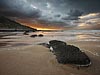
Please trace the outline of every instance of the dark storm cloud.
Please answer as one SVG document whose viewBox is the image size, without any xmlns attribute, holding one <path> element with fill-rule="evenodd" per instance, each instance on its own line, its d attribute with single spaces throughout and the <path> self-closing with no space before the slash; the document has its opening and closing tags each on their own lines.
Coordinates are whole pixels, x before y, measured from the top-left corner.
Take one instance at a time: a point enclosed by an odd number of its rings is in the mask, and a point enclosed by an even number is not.
<svg viewBox="0 0 100 75">
<path fill-rule="evenodd" d="M 36 18 L 40 17 L 40 12 L 36 11 L 32 12 L 28 14 L 24 13 L 25 12 L 15 11 L 10 10 L 6 11 L 8 10 L 4 10 L 0 12 L 1 17 L 3 15 L 4 16 L 11 17 L 24 18 Z"/>
<path fill-rule="evenodd" d="M 9 0 L 0 0 L 0 15 L 3 15 L 8 17 L 12 17 L 25 18 L 37 18 L 41 16 L 41 14 L 40 10 L 33 8 L 27 3 L 26 4 L 25 0 L 11 0 L 13 1 Z"/>
<path fill-rule="evenodd" d="M 49 25 L 61 26 L 65 26 L 66 24 L 67 23 L 57 21 L 53 21 L 41 20 L 36 20 L 33 22 L 37 21 L 39 23 L 44 25 L 44 26 L 46 25 L 51 26 Z"/>
<path fill-rule="evenodd" d="M 55 17 L 62 17 L 60 16 L 62 15 L 59 14 L 55 15 Z"/>
<path fill-rule="evenodd" d="M 0 12 L 4 12 L 2 13 L 6 12 L 7 13 L 12 12 L 14 11 L 22 13 L 29 16 L 29 17 L 32 16 L 34 17 L 34 13 L 35 15 L 39 14 L 40 11 L 32 8 L 30 7 L 30 3 L 35 4 L 33 5 L 37 5 L 37 8 L 38 6 L 41 10 L 47 10 L 47 12 L 49 11 L 45 8 L 47 7 L 48 8 L 50 8 L 50 7 L 54 9 L 55 10 L 49 9 L 50 10 L 55 13 L 57 12 L 55 11 L 59 12 L 58 11 L 62 13 L 63 14 L 68 14 L 66 13 L 70 11 L 68 10 L 75 9 L 76 9 L 84 11 L 84 13 L 96 12 L 100 12 L 100 7 L 99 9 L 100 4 L 100 0 L 85 0 L 87 1 L 81 0 L 0 0 Z M 6 10 L 9 9 L 9 11 L 2 11 L 5 10 Z M 21 15 L 19 13 L 17 14 Z M 33 16 L 32 14 L 33 12 Z M 37 15 L 36 17 L 38 17 Z"/>
<path fill-rule="evenodd" d="M 71 16 L 76 16 L 74 17 L 81 16 L 83 12 L 82 12 L 78 10 L 70 10 L 70 12 L 68 14 Z"/>
<path fill-rule="evenodd" d="M 68 16 L 61 18 L 64 20 L 78 20 L 79 19 L 79 15 L 80 16 L 84 13 L 78 10 L 70 10 L 70 13 L 69 11 Z"/>
<path fill-rule="evenodd" d="M 96 12 L 100 12 L 100 0 L 64 0 L 73 6 L 73 8 L 79 9 L 85 11 L 85 13 Z"/>
<path fill-rule="evenodd" d="M 8 3 L 7 2 L 6 0 L 0 0 L 0 8 L 5 7 L 6 7 Z"/>
</svg>

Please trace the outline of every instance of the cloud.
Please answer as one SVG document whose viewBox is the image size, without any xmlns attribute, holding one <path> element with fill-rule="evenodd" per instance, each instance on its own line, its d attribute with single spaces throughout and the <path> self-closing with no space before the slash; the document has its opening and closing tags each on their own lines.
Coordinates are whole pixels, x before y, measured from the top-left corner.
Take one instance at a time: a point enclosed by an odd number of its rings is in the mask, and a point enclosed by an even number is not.
<svg viewBox="0 0 100 75">
<path fill-rule="evenodd" d="M 45 20 L 40 20 L 42 19 L 38 20 L 40 19 L 36 20 L 35 19 L 34 23 L 39 23 L 45 26 L 45 25 L 48 26 L 54 26 L 52 25 L 57 26 L 61 26 L 59 27 L 64 26 L 66 25 L 66 23 L 57 21 L 51 21 L 47 20 L 49 21 Z"/>
<path fill-rule="evenodd" d="M 69 11 L 68 16 L 61 18 L 64 20 L 78 20 L 79 19 L 79 15 L 80 16 L 84 13 L 78 10 L 70 10 L 70 13 Z"/>
<path fill-rule="evenodd" d="M 37 9 L 31 7 L 31 5 L 27 3 L 27 0 L 19 0 L 15 1 L 17 0 L 9 1 L 11 0 L 5 1 L 7 0 L 2 0 L 0 1 L 1 5 L 0 4 L 1 9 L 0 7 L 1 11 L 0 9 L 0 14 L 5 16 L 12 17 L 26 18 L 37 18 L 41 16 L 41 11 Z M 7 3 L 8 3 L 8 4 L 7 5 Z"/>
<path fill-rule="evenodd" d="M 89 14 L 80 16 L 79 18 L 85 20 L 97 18 L 100 18 L 100 13 L 91 13 Z"/>
<path fill-rule="evenodd" d="M 71 5 L 73 7 L 71 8 L 83 10 L 85 14 L 86 13 L 95 13 L 100 12 L 100 0 L 85 0 L 87 1 L 81 0 L 76 0 L 78 1 L 74 0 L 63 0 L 65 1 Z"/>
<path fill-rule="evenodd" d="M 59 14 L 55 15 L 55 17 L 62 17 L 60 16 L 62 15 Z"/>
<path fill-rule="evenodd" d="M 100 29 L 100 13 L 91 13 L 86 15 L 80 16 L 79 23 L 77 23 L 78 27 L 85 28 L 83 27 L 88 28 L 94 29 L 95 28 L 96 29 Z M 97 28 L 97 26 L 98 26 L 98 27 Z"/>
<path fill-rule="evenodd" d="M 77 24 L 84 23 L 88 23 L 90 25 L 91 22 L 93 24 L 94 21 L 97 20 L 97 19 L 99 15 L 93 17 L 93 14 L 92 16 L 88 14 L 95 13 L 100 13 L 100 7 L 99 9 L 100 4 L 100 0 L 85 0 L 87 1 L 83 0 L 0 0 L 0 15 L 5 15 L 3 16 L 11 17 L 13 19 L 15 18 L 16 20 L 21 19 L 23 20 L 24 19 L 30 22 L 27 23 L 31 22 L 31 24 L 35 22 L 33 22 L 34 19 L 36 23 L 36 20 L 43 25 L 43 24 L 49 26 L 47 25 L 56 26 L 62 26 L 64 27 L 69 26 L 73 27 L 71 26 L 77 26 Z M 40 19 L 41 21 L 41 22 L 39 21 Z M 97 23 L 96 21 L 95 23 Z"/>
<path fill-rule="evenodd" d="M 78 20 L 85 23 L 89 23 L 92 22 L 90 23 L 99 22 L 100 18 L 100 13 L 91 13 L 86 15 L 80 16 L 80 20 Z"/>
</svg>

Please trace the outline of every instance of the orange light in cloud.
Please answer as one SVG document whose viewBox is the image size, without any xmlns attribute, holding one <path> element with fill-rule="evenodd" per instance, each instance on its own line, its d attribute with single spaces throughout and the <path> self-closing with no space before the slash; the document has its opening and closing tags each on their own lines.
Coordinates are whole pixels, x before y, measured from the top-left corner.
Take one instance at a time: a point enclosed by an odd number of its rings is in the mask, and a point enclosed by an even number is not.
<svg viewBox="0 0 100 75">
<path fill-rule="evenodd" d="M 36 25 L 38 26 L 32 25 L 29 26 L 32 28 L 36 28 L 38 30 L 62 30 L 63 28 L 53 26 L 53 27 L 48 26 L 44 26 Z"/>
<path fill-rule="evenodd" d="M 85 25 L 85 23 L 82 23 L 77 26 L 81 27 L 84 27 Z"/>
<path fill-rule="evenodd" d="M 26 20 L 18 20 L 16 21 L 24 25 L 28 26 L 32 28 L 34 28 L 38 30 L 62 30 L 63 28 L 64 27 L 59 27 L 54 25 L 50 26 L 49 24 L 49 26 L 38 23 L 32 23 Z"/>
<path fill-rule="evenodd" d="M 46 28 L 37 28 L 37 30 L 56 30 L 58 29 L 54 29 Z"/>
</svg>

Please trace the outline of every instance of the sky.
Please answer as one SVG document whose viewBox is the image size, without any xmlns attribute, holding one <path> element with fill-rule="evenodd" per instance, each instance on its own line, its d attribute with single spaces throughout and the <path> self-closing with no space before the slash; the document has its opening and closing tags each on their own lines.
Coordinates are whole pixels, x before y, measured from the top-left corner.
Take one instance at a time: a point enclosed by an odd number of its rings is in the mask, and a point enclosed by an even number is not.
<svg viewBox="0 0 100 75">
<path fill-rule="evenodd" d="M 0 0 L 0 16 L 5 16 L 22 24 L 25 25 L 35 28 L 45 30 L 61 29 L 100 29 L 100 0 Z"/>
</svg>

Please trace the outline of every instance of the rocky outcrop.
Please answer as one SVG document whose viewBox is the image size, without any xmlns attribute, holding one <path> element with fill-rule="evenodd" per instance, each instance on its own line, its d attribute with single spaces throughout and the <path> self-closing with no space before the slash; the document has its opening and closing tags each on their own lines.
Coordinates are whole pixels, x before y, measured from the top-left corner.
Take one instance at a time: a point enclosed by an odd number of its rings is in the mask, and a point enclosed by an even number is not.
<svg viewBox="0 0 100 75">
<path fill-rule="evenodd" d="M 25 25 L 23 25 L 15 21 L 3 16 L 0 16 L 0 32 L 7 32 L 20 31 L 29 31 L 36 32 L 37 30 L 37 29 L 29 27 Z"/>
<path fill-rule="evenodd" d="M 66 63 L 72 64 L 76 64 L 78 66 L 88 66 L 92 63 L 91 62 L 88 56 L 77 47 L 76 47 L 72 45 L 67 45 L 65 42 L 56 40 L 53 40 L 49 41 L 50 48 L 51 50 L 56 56 L 58 62 L 64 64 L 68 64 Z"/>
</svg>

